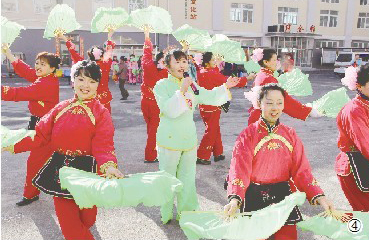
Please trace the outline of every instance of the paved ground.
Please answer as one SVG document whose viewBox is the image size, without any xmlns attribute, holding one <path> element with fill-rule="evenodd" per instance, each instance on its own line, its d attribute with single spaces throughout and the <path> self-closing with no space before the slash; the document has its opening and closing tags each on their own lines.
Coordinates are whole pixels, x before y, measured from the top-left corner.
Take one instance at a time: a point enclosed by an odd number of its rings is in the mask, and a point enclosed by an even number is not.
<svg viewBox="0 0 369 240">
<path fill-rule="evenodd" d="M 52 198 L 42 193 L 39 201 L 24 207 L 16 207 L 15 202 L 20 199 L 22 194 L 26 168 L 26 160 L 29 153 L 14 155 L 3 153 L 1 160 L 1 227 L 2 239 L 28 240 L 33 239 L 63 239 L 54 210 Z M 335 120 L 330 118 L 309 119 L 305 122 L 293 119 L 284 115 L 281 120 L 286 124 L 295 128 L 303 142 L 315 176 L 328 197 L 334 201 L 336 208 L 341 209 L 350 209 L 347 201 L 344 196 L 334 172 L 334 161 L 338 151 L 336 145 L 337 131 Z M 140 108 L 140 87 L 131 85 L 126 86 L 130 94 L 128 101 L 120 101 L 120 93 L 117 85 L 111 83 L 110 88 L 113 94 L 112 110 L 115 127 L 115 145 L 120 168 L 126 173 L 133 173 L 158 170 L 158 164 L 144 164 L 144 147 L 146 139 L 146 129 Z M 200 165 L 197 169 L 197 190 L 202 210 L 220 210 L 226 202 L 226 194 L 223 188 L 223 180 L 227 173 L 230 161 L 232 148 L 238 135 L 247 125 L 249 103 L 243 96 L 244 89 L 234 89 L 233 94 L 233 99 L 230 110 L 227 114 L 222 113 L 221 126 L 226 160 L 207 166 Z M 150 208 L 141 206 L 135 208 L 99 209 L 96 225 L 92 228 L 96 239 L 162 239 L 181 240 L 186 238 L 176 221 L 166 225 L 161 224 L 159 211 L 157 207 Z M 1 124 L 13 129 L 26 128 L 29 115 L 26 102 L 1 102 L 2 112 Z M 298 98 L 304 103 L 310 102 L 320 97 L 329 91 L 341 87 L 340 80 L 331 71 L 310 72 L 310 79 L 312 83 L 314 92 L 313 96 Z M 320 207 L 313 207 L 306 203 L 302 208 L 304 215 L 311 216 L 323 211 Z M 66 81 L 61 82 L 61 101 L 73 96 L 72 89 L 66 85 Z M 195 118 L 198 135 L 201 140 L 204 129 L 204 125 L 197 111 Z M 327 239 L 313 234 L 299 232 L 299 239 Z M 27 85 L 22 81 L 16 81 L 5 79 L 2 84 L 19 85 Z"/>
</svg>

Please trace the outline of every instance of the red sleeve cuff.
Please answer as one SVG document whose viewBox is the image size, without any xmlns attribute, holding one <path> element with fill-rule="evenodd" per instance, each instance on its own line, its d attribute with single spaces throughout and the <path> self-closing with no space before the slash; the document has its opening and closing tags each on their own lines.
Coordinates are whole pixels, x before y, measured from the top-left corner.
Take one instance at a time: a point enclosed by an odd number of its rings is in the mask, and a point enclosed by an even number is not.
<svg viewBox="0 0 369 240">
<path fill-rule="evenodd" d="M 14 145 L 14 153 L 19 153 L 29 151 L 33 150 L 32 149 L 33 141 L 31 137 L 26 137 L 19 142 Z"/>
</svg>

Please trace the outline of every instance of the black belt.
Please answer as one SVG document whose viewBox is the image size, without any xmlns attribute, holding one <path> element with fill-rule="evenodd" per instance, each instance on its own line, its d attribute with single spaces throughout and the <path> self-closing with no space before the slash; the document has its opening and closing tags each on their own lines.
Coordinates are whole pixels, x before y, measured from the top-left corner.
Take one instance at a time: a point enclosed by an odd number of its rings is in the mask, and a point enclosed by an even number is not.
<svg viewBox="0 0 369 240">
<path fill-rule="evenodd" d="M 66 198 L 73 198 L 69 191 L 61 189 L 59 177 L 59 171 L 63 166 L 67 166 L 82 170 L 84 171 L 96 173 L 97 171 L 97 165 L 94 157 L 90 156 L 77 156 L 73 157 L 68 155 L 64 155 L 57 152 L 54 152 L 50 159 L 46 163 L 38 173 L 32 181 L 35 186 L 44 193 L 49 194 L 55 196 Z"/>
<path fill-rule="evenodd" d="M 32 115 L 30 118 L 30 120 L 28 126 L 28 130 L 35 130 L 35 128 L 36 124 L 40 121 L 41 117 L 39 117 Z"/>
<path fill-rule="evenodd" d="M 346 152 L 347 156 L 348 156 L 351 168 L 357 185 L 360 191 L 365 192 L 369 192 L 369 161 L 359 152 Z"/>
<path fill-rule="evenodd" d="M 273 204 L 278 203 L 285 199 L 285 197 L 291 194 L 290 186 L 288 182 L 281 182 L 273 184 L 267 184 L 261 185 L 253 183 L 250 183 L 245 195 L 245 200 L 241 207 L 240 212 L 247 212 L 256 211 L 266 207 Z M 294 224 L 303 220 L 299 209 L 296 205 L 295 207 L 289 216 L 285 224 L 289 225 Z"/>
</svg>

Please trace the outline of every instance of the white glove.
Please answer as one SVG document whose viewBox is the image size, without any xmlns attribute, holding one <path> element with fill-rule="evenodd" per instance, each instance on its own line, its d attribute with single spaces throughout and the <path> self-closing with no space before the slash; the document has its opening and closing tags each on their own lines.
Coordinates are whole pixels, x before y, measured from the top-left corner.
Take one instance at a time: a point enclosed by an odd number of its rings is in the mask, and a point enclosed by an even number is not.
<svg viewBox="0 0 369 240">
<path fill-rule="evenodd" d="M 313 107 L 309 115 L 310 116 L 314 118 L 319 118 L 323 116 L 325 116 L 316 109 L 314 108 Z"/>
</svg>

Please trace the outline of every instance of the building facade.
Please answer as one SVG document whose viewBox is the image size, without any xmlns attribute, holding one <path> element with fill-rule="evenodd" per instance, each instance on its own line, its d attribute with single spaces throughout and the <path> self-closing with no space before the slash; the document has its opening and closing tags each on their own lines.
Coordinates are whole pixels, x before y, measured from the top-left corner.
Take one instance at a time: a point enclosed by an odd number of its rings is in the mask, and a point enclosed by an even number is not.
<svg viewBox="0 0 369 240">
<path fill-rule="evenodd" d="M 38 52 L 43 51 L 55 52 L 59 47 L 64 66 L 70 66 L 71 62 L 64 43 L 56 43 L 54 39 L 48 40 L 42 38 L 48 15 L 51 9 L 58 3 L 66 3 L 75 10 L 77 21 L 83 26 L 72 34 L 73 40 L 81 54 L 94 45 L 101 45 L 106 39 L 107 33 L 90 34 L 90 24 L 97 7 L 124 7 L 128 12 L 151 5 L 159 6 L 169 11 L 172 17 L 174 30 L 186 23 L 194 27 L 208 30 L 210 34 L 222 33 L 239 42 L 245 47 L 259 46 L 276 48 L 279 54 L 290 52 L 295 54 L 297 66 L 311 66 L 314 49 L 326 48 L 369 48 L 369 0 L 1 0 L 1 15 L 24 26 L 28 29 L 21 32 L 21 38 L 16 40 L 11 47 L 13 51 L 23 53 L 29 63 L 33 64 L 33 59 Z M 132 27 L 124 26 L 114 34 L 114 39 L 117 44 L 115 54 L 119 56 L 132 54 L 141 55 L 144 37 L 141 31 Z M 171 35 L 157 34 L 152 34 L 152 38 L 155 44 L 161 49 L 174 44 L 179 45 Z M 286 32 L 287 24 L 290 30 Z"/>
</svg>

